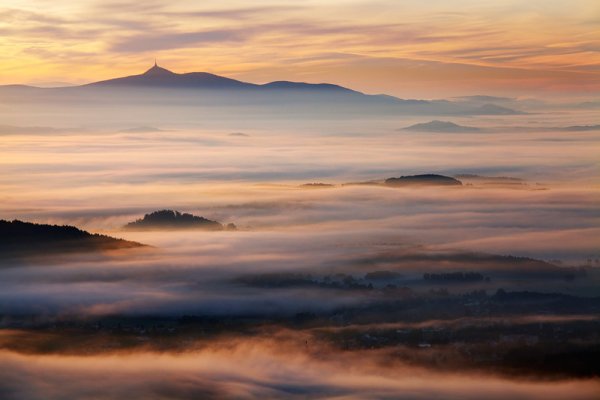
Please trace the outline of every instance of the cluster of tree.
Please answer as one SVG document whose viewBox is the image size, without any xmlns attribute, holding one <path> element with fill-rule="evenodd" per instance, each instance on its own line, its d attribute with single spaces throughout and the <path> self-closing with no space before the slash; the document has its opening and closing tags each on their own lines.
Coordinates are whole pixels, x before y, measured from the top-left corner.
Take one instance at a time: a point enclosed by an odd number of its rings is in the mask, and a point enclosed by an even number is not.
<svg viewBox="0 0 600 400">
<path fill-rule="evenodd" d="M 454 186 L 458 186 L 462 185 L 462 182 L 454 178 L 442 175 L 432 174 L 424 174 L 420 175 L 404 176 L 396 178 L 389 178 L 385 180 L 385 184 L 391 186 L 402 186 L 427 185 Z"/>
<path fill-rule="evenodd" d="M 216 221 L 210 220 L 201 216 L 195 216 L 191 214 L 172 210 L 161 210 L 144 215 L 144 217 L 133 222 L 128 223 L 124 228 L 133 230 L 142 229 L 183 229 L 191 228 L 217 231 L 220 230 L 234 230 L 237 228 L 232 222 L 225 226 Z"/>
<path fill-rule="evenodd" d="M 263 287 L 280 288 L 309 286 L 325 288 L 340 289 L 356 289 L 369 290 L 373 289 L 373 285 L 356 278 L 351 275 L 345 274 L 339 274 L 329 275 L 322 277 L 315 277 L 309 274 L 290 272 L 283 272 L 281 273 L 270 273 L 253 275 L 249 275 L 237 278 L 236 281 L 250 286 Z"/>
<path fill-rule="evenodd" d="M 10 221 L 0 220 L 0 252 L 7 253 L 15 252 L 19 253 L 23 252 L 32 253 L 43 251 L 79 251 L 112 249 L 144 246 L 141 244 L 98 234 L 92 234 L 73 226 L 63 225 L 65 226 L 32 223 L 16 220 Z"/>
<path fill-rule="evenodd" d="M 280 273 L 271 273 L 252 275 L 248 275 L 235 279 L 239 282 L 250 286 L 263 287 L 286 287 L 307 286 L 314 285 L 315 281 L 310 274 L 287 272 Z"/>
<path fill-rule="evenodd" d="M 324 276 L 322 281 L 320 282 L 320 286 L 325 287 L 331 288 L 348 289 L 365 289 L 369 290 L 373 289 L 373 285 L 370 283 L 366 283 L 358 279 L 354 278 L 354 276 L 347 274 L 338 273 L 332 276 Z"/>
<path fill-rule="evenodd" d="M 398 279 L 402 277 L 402 274 L 399 273 L 394 271 L 382 270 L 384 271 L 376 271 L 370 272 L 365 274 L 364 278 L 365 280 L 378 281 L 388 281 Z"/>
<path fill-rule="evenodd" d="M 316 182 L 314 183 L 307 183 L 300 185 L 300 187 L 309 188 L 330 188 L 336 186 L 332 184 L 331 184 Z"/>
<path fill-rule="evenodd" d="M 426 273 L 423 275 L 423 279 L 429 281 L 443 281 L 466 282 L 477 282 L 485 280 L 488 281 L 491 279 L 488 277 L 484 277 L 481 273 L 475 272 L 451 272 L 449 273 Z"/>
</svg>

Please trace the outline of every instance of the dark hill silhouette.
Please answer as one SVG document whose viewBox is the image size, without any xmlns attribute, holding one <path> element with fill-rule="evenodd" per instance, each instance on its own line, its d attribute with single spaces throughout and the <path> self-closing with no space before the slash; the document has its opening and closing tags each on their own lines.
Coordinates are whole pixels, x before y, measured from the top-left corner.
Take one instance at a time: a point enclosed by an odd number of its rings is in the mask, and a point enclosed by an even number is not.
<svg viewBox="0 0 600 400">
<path fill-rule="evenodd" d="M 231 94 L 235 95 L 234 103 L 268 104 L 273 103 L 308 103 L 316 99 L 334 103 L 361 103 L 365 102 L 376 105 L 389 105 L 403 103 L 413 106 L 416 104 L 421 106 L 428 105 L 428 102 L 415 102 L 402 100 L 391 96 L 375 95 L 369 95 L 337 85 L 325 83 L 316 84 L 303 82 L 277 81 L 264 84 L 257 84 L 245 82 L 205 72 L 177 73 L 170 71 L 155 64 L 152 68 L 141 74 L 95 82 L 78 87 L 88 90 L 97 89 L 127 90 L 129 94 L 137 89 L 156 90 L 156 89 L 196 91 L 201 90 L 211 95 L 212 102 L 223 101 L 222 95 L 226 96 L 226 102 L 232 101 Z M 156 98 L 168 96 L 166 91 Z"/>
<path fill-rule="evenodd" d="M 385 180 L 385 184 L 391 186 L 458 186 L 462 185 L 462 182 L 454 178 L 446 176 L 434 174 L 421 174 L 423 175 L 403 176 L 396 178 L 389 178 Z"/>
<path fill-rule="evenodd" d="M 334 84 L 279 81 L 262 84 L 249 83 L 205 72 L 175 73 L 156 64 L 142 74 L 110 79 L 78 86 L 43 88 L 21 85 L 10 85 L 0 86 L 0 97 L 9 98 L 14 102 L 54 104 L 106 104 L 112 107 L 141 104 L 159 106 L 167 105 L 211 107 L 218 110 L 215 106 L 226 107 L 239 106 L 263 107 L 267 110 L 276 109 L 277 116 L 302 115 L 345 115 L 358 113 L 428 115 L 512 115 L 520 112 L 492 104 L 474 104 L 464 101 L 430 100 L 432 101 L 403 99 L 383 94 L 367 94 Z M 236 112 L 242 111 L 237 107 Z"/>
<path fill-rule="evenodd" d="M 481 130 L 475 127 L 463 126 L 447 121 L 433 120 L 426 123 L 420 123 L 416 124 L 403 128 L 403 130 L 430 132 L 457 133 L 463 133 L 478 132 Z"/>
<path fill-rule="evenodd" d="M 235 224 L 229 224 L 225 227 L 219 222 L 207 219 L 203 217 L 172 210 L 161 210 L 147 214 L 141 219 L 131 222 L 124 226 L 124 229 L 132 230 L 181 229 L 196 229 L 212 231 L 229 230 L 235 230 Z"/>
<path fill-rule="evenodd" d="M 91 83 L 82 87 L 141 87 L 183 88 L 195 89 L 199 88 L 212 89 L 243 89 L 254 88 L 258 86 L 254 84 L 239 81 L 204 72 L 196 72 L 180 74 L 170 71 L 155 64 L 154 66 L 142 74 L 112 79 Z"/>
<path fill-rule="evenodd" d="M 146 245 L 104 235 L 90 233 L 68 225 L 63 226 L 31 223 L 17 220 L 9 221 L 0 219 L 0 255 L 7 256 L 13 255 L 17 256 L 24 255 L 40 255 L 48 253 L 79 252 L 89 252 L 141 247 Z"/>
<path fill-rule="evenodd" d="M 337 85 L 325 83 L 313 84 L 301 82 L 281 81 L 277 81 L 261 85 L 262 88 L 277 90 L 275 89 L 286 90 L 311 90 L 332 91 L 346 93 L 362 94 L 362 93 Z"/>
<path fill-rule="evenodd" d="M 311 189 L 316 188 L 331 188 L 335 187 L 335 185 L 326 183 L 319 182 L 316 182 L 312 183 L 306 183 L 299 186 L 302 188 L 307 188 Z"/>
<path fill-rule="evenodd" d="M 301 82 L 281 81 L 276 81 L 260 85 L 241 81 L 205 72 L 194 72 L 181 74 L 170 71 L 155 64 L 154 66 L 142 74 L 106 80 L 83 85 L 83 87 L 150 87 L 198 89 L 242 89 L 253 90 L 258 92 L 267 90 L 272 91 L 292 91 L 303 94 L 307 92 L 326 92 L 367 96 L 362 93 L 337 85 L 325 83 L 314 84 Z M 386 100 L 394 101 L 394 97 Z"/>
</svg>

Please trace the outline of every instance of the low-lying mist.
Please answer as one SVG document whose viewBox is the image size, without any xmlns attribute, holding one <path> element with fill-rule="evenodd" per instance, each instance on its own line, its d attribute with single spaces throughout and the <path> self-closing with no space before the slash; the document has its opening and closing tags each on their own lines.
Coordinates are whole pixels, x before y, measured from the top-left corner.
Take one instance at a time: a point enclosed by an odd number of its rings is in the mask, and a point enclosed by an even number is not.
<svg viewBox="0 0 600 400">
<path fill-rule="evenodd" d="M 593 380 L 573 380 L 549 382 L 518 381 L 481 374 L 470 374 L 433 372 L 405 364 L 400 360 L 393 360 L 381 352 L 335 352 L 325 346 L 304 341 L 301 334 L 286 338 L 245 340 L 239 339 L 216 341 L 209 347 L 178 354 L 148 352 L 144 351 L 91 356 L 71 355 L 23 355 L 4 351 L 0 353 L 4 367 L 0 373 L 0 393 L 4 399 L 42 399 L 50 397 L 118 399 L 132 394 L 149 399 L 176 398 L 180 399 L 219 398 L 253 399 L 258 398 L 308 398 L 382 399 L 391 398 L 426 399 L 441 397 L 452 399 L 504 399 L 508 395 L 518 398 L 547 399 L 593 399 L 600 388 L 600 384 Z"/>
<path fill-rule="evenodd" d="M 455 116 L 457 125 L 487 128 L 469 132 L 410 132 L 401 128 L 424 121 L 421 115 L 340 118 L 323 111 L 319 118 L 231 118 L 174 106 L 152 116 L 153 106 L 116 111 L 108 105 L 83 106 L 99 112 L 93 119 L 75 109 L 65 115 L 7 105 L 3 112 L 12 115 L 0 128 L 0 219 L 75 226 L 88 231 L 148 245 L 143 247 L 62 252 L 30 251 L 12 257 L 0 253 L 0 393 L 1 399 L 90 398 L 118 399 L 127 396 L 150 398 L 371 398 L 375 399 L 486 398 L 592 399 L 600 390 L 597 360 L 600 301 L 600 197 L 597 130 L 560 131 L 543 127 L 597 124 L 589 113 Z M 175 210 L 238 227 L 213 231 L 154 227 L 143 230 L 123 229 L 129 223 L 157 210 Z M 385 184 L 385 179 L 418 174 L 439 174 L 464 180 L 461 185 L 397 187 Z"/>
</svg>

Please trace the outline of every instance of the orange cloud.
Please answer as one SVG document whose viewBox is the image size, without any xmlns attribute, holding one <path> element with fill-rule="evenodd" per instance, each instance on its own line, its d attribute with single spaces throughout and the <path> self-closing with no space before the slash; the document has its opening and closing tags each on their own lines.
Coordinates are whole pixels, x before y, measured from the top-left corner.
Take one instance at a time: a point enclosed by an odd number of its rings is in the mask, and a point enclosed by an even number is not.
<svg viewBox="0 0 600 400">
<path fill-rule="evenodd" d="M 155 56 L 176 71 L 205 70 L 257 82 L 281 79 L 292 79 L 316 82 L 325 80 L 370 92 L 386 92 L 404 97 L 438 97 L 446 94 L 527 92 L 542 91 L 590 93 L 600 89 L 600 41 L 593 16 L 598 14 L 598 6 L 591 0 L 534 2 L 498 1 L 418 2 L 381 0 L 377 2 L 335 0 L 305 2 L 298 6 L 285 6 L 266 0 L 249 4 L 231 0 L 227 5 L 147 2 L 141 4 L 121 1 L 101 4 L 92 1 L 43 3 L 44 13 L 40 12 L 41 1 L 8 1 L 0 11 L 0 33 L 3 37 L 0 47 L 0 83 L 55 81 L 86 82 L 143 71 Z"/>
</svg>

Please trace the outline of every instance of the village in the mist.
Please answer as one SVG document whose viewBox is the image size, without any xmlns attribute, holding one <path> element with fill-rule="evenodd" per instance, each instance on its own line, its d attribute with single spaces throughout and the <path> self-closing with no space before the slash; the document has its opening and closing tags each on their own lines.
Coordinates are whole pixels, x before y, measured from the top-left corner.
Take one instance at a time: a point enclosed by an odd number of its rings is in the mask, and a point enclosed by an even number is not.
<svg viewBox="0 0 600 400">
<path fill-rule="evenodd" d="M 0 236 L 0 399 L 372 399 L 596 399 L 600 389 L 600 104 L 593 65 L 536 74 L 533 69 L 416 61 L 407 66 L 406 98 L 397 82 L 385 93 L 377 76 L 393 77 L 390 58 L 366 61 L 351 52 L 325 53 L 302 61 L 307 79 L 291 66 L 260 70 L 260 62 L 249 58 L 246 75 L 230 66 L 232 73 L 204 73 L 201 57 L 193 60 L 198 69 L 186 70 L 177 49 L 213 40 L 226 47 L 285 29 L 260 23 L 263 31 L 250 31 L 244 41 L 223 28 L 204 36 L 178 34 L 117 41 L 110 50 L 122 56 L 113 75 L 98 67 L 99 78 L 80 83 L 76 67 L 63 83 L 35 85 L 52 72 L 28 75 L 28 84 L 10 84 L 0 76 Z M 70 25 L 81 16 L 65 9 L 65 20 L 22 13 L 15 7 L 2 15 L 14 22 L 61 24 L 63 31 L 37 27 L 70 43 L 59 55 L 84 69 Z M 301 8 L 262 7 L 198 12 L 196 18 L 260 20 L 270 13 L 299 17 Z M 344 33 L 349 27 L 309 28 L 292 19 L 280 23 L 315 39 Z M 192 18 L 191 14 L 151 2 L 132 11 L 163 14 L 171 20 Z M 147 54 L 152 50 L 167 55 L 134 72 L 124 53 Z M 389 46 L 372 22 L 365 49 Z M 349 68 L 331 83 L 335 64 L 346 62 Z M 450 84 L 429 77 L 449 67 Z M 592 45 L 580 38 L 550 49 Z M 414 33 L 413 40 L 427 47 L 434 38 Z M 114 20 L 90 16 L 90 29 Z M 269 44 L 282 53 L 296 51 L 291 44 Z M 351 72 L 358 68 L 376 68 L 378 76 Z M 472 39 L 481 27 L 476 24 L 460 37 Z M 27 39 L 36 29 L 28 25 L 17 33 Z M 50 57 L 37 47 L 26 56 Z M 147 24 L 170 29 L 166 19 Z M 414 13 L 428 11 L 427 6 L 409 6 Z M 541 65 L 545 52 L 530 64 Z M 371 14 L 370 7 L 352 12 Z"/>
</svg>

